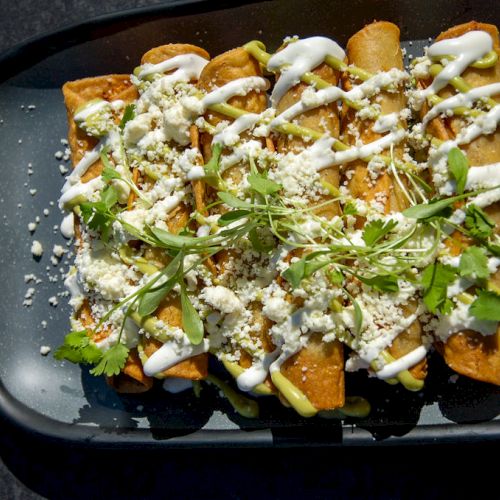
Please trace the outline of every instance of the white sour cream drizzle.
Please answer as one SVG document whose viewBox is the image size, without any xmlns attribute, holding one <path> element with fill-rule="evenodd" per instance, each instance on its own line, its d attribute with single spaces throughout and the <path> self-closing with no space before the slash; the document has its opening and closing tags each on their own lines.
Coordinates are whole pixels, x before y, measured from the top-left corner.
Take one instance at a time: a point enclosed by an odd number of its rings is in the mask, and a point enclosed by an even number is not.
<svg viewBox="0 0 500 500">
<path fill-rule="evenodd" d="M 298 102 L 288 108 L 275 118 L 271 123 L 271 129 L 276 127 L 292 120 L 299 115 L 316 108 L 336 101 L 342 98 L 352 101 L 358 101 L 367 97 L 371 97 L 377 93 L 383 88 L 400 83 L 408 77 L 407 73 L 394 68 L 386 72 L 382 72 L 378 73 L 372 77 L 349 91 L 345 91 L 338 87 L 334 86 L 329 87 L 312 92 L 304 92 Z"/>
<path fill-rule="evenodd" d="M 486 207 L 500 200 L 500 173 L 500 162 L 498 163 L 483 166 L 470 168 L 468 172 L 466 187 L 467 190 L 475 190 L 481 188 L 496 188 L 478 195 L 468 201 L 467 205 L 474 204 L 481 208 Z"/>
<path fill-rule="evenodd" d="M 75 268 L 74 267 L 70 273 L 67 276 L 64 282 L 65 288 L 69 291 L 70 295 L 70 299 L 69 303 L 72 308 L 76 311 L 80 308 L 83 303 L 84 299 L 84 294 L 78 282 L 78 277 L 77 272 Z"/>
<path fill-rule="evenodd" d="M 277 349 L 271 353 L 266 353 L 262 360 L 254 361 L 251 367 L 250 367 L 237 377 L 236 381 L 239 389 L 245 392 L 248 392 L 258 385 L 264 382 L 269 372 L 269 368 L 279 355 L 279 349 Z"/>
<path fill-rule="evenodd" d="M 110 106 L 110 102 L 103 100 L 99 100 L 93 103 L 86 106 L 79 112 L 74 115 L 74 120 L 77 122 L 83 122 L 90 116 L 95 113 L 100 111 L 100 110 Z"/>
<path fill-rule="evenodd" d="M 382 137 L 370 143 L 351 147 L 344 151 L 332 151 L 334 139 L 326 135 L 316 141 L 313 145 L 301 152 L 301 154 L 308 154 L 311 160 L 315 162 L 316 169 L 320 171 L 331 166 L 343 164 L 357 159 L 364 158 L 380 153 L 391 146 L 397 144 L 405 137 L 406 133 L 405 129 L 397 129 Z"/>
<path fill-rule="evenodd" d="M 474 102 L 484 97 L 489 97 L 500 94 L 500 83 L 495 83 L 475 88 L 465 93 L 460 93 L 453 96 L 442 101 L 433 107 L 423 118 L 422 122 L 424 129 L 431 120 L 435 118 L 440 114 L 456 107 L 462 106 L 471 108 Z"/>
<path fill-rule="evenodd" d="M 74 214 L 75 213 L 71 212 L 65 216 L 62 221 L 60 225 L 60 231 L 63 237 L 67 239 L 71 239 L 74 235 Z"/>
<path fill-rule="evenodd" d="M 415 312 L 408 316 L 402 316 L 398 324 L 393 326 L 386 334 L 372 340 L 359 348 L 358 353 L 359 357 L 369 364 L 374 360 L 379 357 L 382 351 L 391 345 L 395 338 L 401 333 L 407 329 L 415 322 L 422 311 L 422 307 L 419 306 Z"/>
<path fill-rule="evenodd" d="M 140 79 L 152 74 L 161 73 L 175 69 L 177 70 L 170 75 L 166 75 L 170 83 L 176 83 L 181 81 L 188 82 L 194 79 L 198 79 L 204 67 L 208 64 L 208 60 L 196 54 L 191 53 L 176 56 L 157 64 L 144 64 L 138 76 Z"/>
<path fill-rule="evenodd" d="M 472 330 L 480 333 L 483 335 L 491 335 L 496 333 L 498 325 L 497 321 L 482 320 L 478 319 L 470 314 L 470 304 L 465 304 L 459 301 L 451 313 L 447 315 L 442 315 L 439 319 L 438 325 L 435 330 L 435 334 L 440 340 L 444 342 L 454 333 L 466 330 Z"/>
<path fill-rule="evenodd" d="M 80 182 L 72 186 L 63 193 L 59 200 L 59 208 L 63 209 L 69 202 L 79 196 L 83 196 L 87 199 L 91 194 L 105 186 L 100 176 L 85 183 Z"/>
<path fill-rule="evenodd" d="M 450 185 L 446 180 L 443 182 L 435 175 L 436 171 L 440 172 L 443 168 L 447 171 L 446 163 L 448 154 L 451 149 L 464 144 L 469 144 L 480 136 L 493 134 L 496 130 L 500 121 L 500 106 L 496 105 L 489 111 L 474 118 L 473 122 L 458 133 L 455 139 L 443 142 L 438 148 L 429 155 L 428 163 L 434 172 L 434 182 L 442 194 L 451 194 L 450 189 Z M 473 169 L 469 169 L 469 176 L 470 174 Z"/>
<path fill-rule="evenodd" d="M 394 68 L 387 72 L 378 73 L 366 81 L 347 92 L 335 86 L 303 94 L 300 101 L 288 108 L 266 126 L 267 131 L 265 135 L 269 135 L 270 131 L 292 120 L 299 115 L 316 108 L 338 100 L 343 97 L 352 101 L 359 100 L 374 95 L 382 88 L 401 82 L 407 78 L 407 74 Z M 266 112 L 261 114 L 249 113 L 240 117 L 213 138 L 212 144 L 219 143 L 230 147 L 239 141 L 239 134 L 249 129 L 262 120 Z M 377 121 L 379 130 L 373 130 L 379 133 L 386 132 L 397 124 L 392 122 L 398 118 L 396 112 L 382 117 Z"/>
<path fill-rule="evenodd" d="M 399 114 L 396 112 L 380 116 L 373 125 L 372 130 L 377 133 L 381 134 L 395 129 L 397 127 L 399 120 Z"/>
<path fill-rule="evenodd" d="M 291 121 L 300 114 L 343 98 L 354 101 L 358 101 L 378 93 L 382 88 L 399 83 L 407 78 L 407 73 L 394 68 L 386 72 L 381 72 L 347 92 L 335 86 L 303 94 L 300 101 L 288 108 L 267 125 L 267 133 L 283 124 Z M 323 37 L 312 37 L 290 44 L 287 48 L 271 57 L 267 67 L 275 70 L 284 64 L 292 65 L 281 72 L 278 82 L 274 89 L 274 93 L 281 81 L 288 82 L 283 94 L 300 79 L 302 74 L 315 68 L 330 54 L 341 59 L 346 55 L 335 42 Z M 318 170 L 362 158 L 379 153 L 402 140 L 406 133 L 403 129 L 397 130 L 398 116 L 396 112 L 379 118 L 373 128 L 378 133 L 391 132 L 384 137 L 368 144 L 352 147 L 345 151 L 335 153 L 330 150 L 334 142 L 326 139 L 310 146 L 310 153 L 318 159 Z M 211 105 L 226 101 L 235 95 L 244 95 L 253 89 L 267 89 L 267 81 L 259 77 L 249 77 L 232 81 L 220 88 L 213 91 L 204 97 L 202 102 L 205 109 Z M 212 144 L 218 143 L 231 147 L 239 141 L 239 135 L 259 122 L 262 118 L 262 114 L 249 113 L 240 117 L 213 138 Z M 297 81 L 287 80 L 296 73 L 298 74 Z M 276 56 L 280 56 L 274 68 L 272 61 Z M 334 47 L 340 49 L 342 53 L 335 53 Z"/>
<path fill-rule="evenodd" d="M 62 193 L 64 193 L 77 183 L 80 182 L 81 178 L 94 163 L 99 159 L 101 151 L 103 147 L 103 143 L 101 141 L 92 151 L 86 152 L 70 174 L 66 177 L 66 181 L 61 190 Z"/>
<path fill-rule="evenodd" d="M 386 135 L 381 138 L 369 143 L 358 146 L 351 147 L 347 150 L 333 153 L 334 159 L 331 165 L 337 165 L 349 162 L 358 159 L 362 159 L 372 155 L 378 154 L 392 145 L 398 144 L 406 135 L 406 130 L 402 129 L 395 130 Z"/>
<path fill-rule="evenodd" d="M 273 90 L 271 98 L 274 107 L 287 91 L 299 82 L 302 75 L 311 71 L 322 63 L 325 59 L 329 55 L 341 60 L 345 59 L 345 52 L 337 43 L 330 39 L 318 36 L 308 38 L 291 43 L 282 50 L 273 55 L 269 60 L 267 66 L 272 71 L 280 71 L 280 76 Z"/>
<path fill-rule="evenodd" d="M 420 346 L 415 349 L 409 353 L 394 361 L 385 365 L 382 369 L 376 372 L 377 377 L 380 379 L 387 379 L 395 377 L 397 374 L 414 366 L 426 357 L 427 351 L 426 347 Z"/>
<path fill-rule="evenodd" d="M 229 82 L 221 87 L 215 89 L 203 97 L 202 102 L 203 109 L 206 109 L 214 105 L 226 102 L 232 97 L 237 96 L 244 96 L 253 90 L 264 91 L 268 89 L 269 85 L 268 81 L 262 77 L 252 76 L 237 79 Z"/>
<path fill-rule="evenodd" d="M 455 77 L 460 75 L 470 64 L 483 57 L 492 50 L 493 43 L 490 35 L 483 31 L 471 31 L 459 37 L 440 41 L 432 45 L 428 50 L 428 56 L 432 59 L 438 59 L 442 57 L 450 55 L 455 56 L 455 59 L 447 63 L 443 70 L 437 75 L 431 85 L 425 89 L 416 92 L 417 99 L 421 104 L 425 98 L 440 91 Z"/>
<path fill-rule="evenodd" d="M 254 126 L 261 118 L 261 114 L 252 113 L 248 113 L 241 116 L 220 132 L 213 137 L 212 144 L 221 144 L 226 147 L 235 145 L 239 140 L 239 135 L 243 132 Z"/>
<path fill-rule="evenodd" d="M 301 330 L 304 320 L 304 315 L 311 311 L 306 308 L 300 308 L 291 314 L 286 321 L 286 337 L 292 339 L 293 339 L 293 345 L 285 343 L 283 338 L 278 339 L 277 343 L 275 339 L 275 344 L 278 344 L 277 349 L 279 355 L 276 360 L 271 363 L 269 367 L 269 372 L 272 373 L 279 371 L 284 362 L 299 351 L 303 346 L 303 342 L 301 342 Z"/>
<path fill-rule="evenodd" d="M 209 340 L 204 338 L 199 345 L 193 345 L 185 335 L 181 341 L 170 340 L 166 342 L 155 352 L 150 356 L 144 365 L 144 373 L 149 376 L 153 376 L 189 358 L 209 351 Z"/>
</svg>

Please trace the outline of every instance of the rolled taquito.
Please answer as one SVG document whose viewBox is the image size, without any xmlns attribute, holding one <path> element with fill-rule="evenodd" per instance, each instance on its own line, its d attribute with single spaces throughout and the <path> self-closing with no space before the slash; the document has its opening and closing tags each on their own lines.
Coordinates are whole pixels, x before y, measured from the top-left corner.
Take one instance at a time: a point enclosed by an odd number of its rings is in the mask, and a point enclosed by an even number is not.
<svg viewBox="0 0 500 500">
<path fill-rule="evenodd" d="M 306 346 L 285 361 L 280 368 L 282 375 L 301 391 L 317 411 L 343 407 L 345 399 L 344 376 L 344 356 L 342 343 L 336 340 L 327 343 L 323 341 L 321 333 L 312 333 Z M 314 108 L 295 117 L 294 123 L 303 127 L 337 138 L 339 134 L 339 115 L 336 103 L 331 103 Z M 303 93 L 309 86 L 304 83 L 299 83 L 288 90 L 278 102 L 276 112 L 278 116 L 299 101 Z M 285 153 L 292 151 L 298 153 L 311 144 L 299 137 L 292 137 L 281 134 L 276 139 L 278 152 Z M 323 205 L 314 212 L 320 216 L 330 219 L 341 213 L 337 202 L 327 203 L 330 195 L 322 195 L 318 200 L 310 201 L 311 205 Z M 326 64 L 322 63 L 312 71 L 315 75 L 332 85 L 337 85 L 339 78 L 339 73 Z M 339 185 L 339 166 L 332 166 L 321 170 L 320 175 L 321 180 L 338 189 Z"/>
<path fill-rule="evenodd" d="M 500 385 L 500 328 L 497 328 L 496 334 L 484 335 L 471 329 L 454 333 L 444 342 L 438 342 L 437 347 L 450 367 L 458 373 L 478 380 Z M 471 168 L 500 163 L 500 131 L 498 127 L 494 133 L 480 136 L 471 142 L 460 146 L 466 155 Z M 428 130 L 433 136 L 443 141 L 452 140 L 468 125 L 464 116 L 444 116 L 440 115 L 429 123 Z M 500 59 L 494 65 L 486 68 L 477 68 L 469 66 L 460 76 L 471 89 L 500 82 Z M 469 22 L 449 29 L 438 36 L 436 41 L 456 38 L 472 31 L 482 31 L 489 34 L 493 42 L 493 50 L 500 55 L 499 34 L 497 26 L 475 22 Z M 473 240 L 464 237 L 456 231 L 447 242 L 452 255 L 459 256 L 467 246 L 474 244 Z M 494 233 L 499 234 L 500 222 L 500 202 L 496 202 L 483 209 L 495 223 Z M 438 92 L 439 97 L 445 99 L 458 93 L 450 84 Z M 500 271 L 498 269 L 489 279 L 495 287 L 500 287 Z M 420 82 L 423 87 L 429 86 L 433 81 L 424 79 Z M 500 102 L 500 92 L 490 97 Z"/>
<path fill-rule="evenodd" d="M 77 165 L 84 155 L 95 147 L 97 143 L 97 139 L 86 134 L 76 123 L 74 116 L 78 108 L 95 99 L 114 100 L 121 100 L 128 104 L 133 102 L 137 97 L 137 90 L 131 83 L 129 75 L 108 75 L 104 76 L 85 78 L 80 80 L 68 82 L 62 88 L 67 111 L 69 128 L 68 139 L 73 167 Z M 137 393 L 146 391 L 151 388 L 153 380 L 145 375 L 136 348 L 130 350 L 128 359 L 120 374 L 112 377 L 107 377 L 107 382 L 119 392 L 124 393 Z M 76 317 L 84 327 L 91 329 L 95 324 L 91 314 L 90 303 L 86 299 L 76 313 Z M 91 165 L 82 177 L 82 182 L 87 182 L 97 177 L 101 174 L 103 167 L 100 159 Z M 100 333 L 93 335 L 96 342 L 111 333 L 105 327 Z M 75 234 L 78 241 L 80 238 L 80 232 L 77 220 L 75 217 Z"/>
<path fill-rule="evenodd" d="M 156 375 L 160 377 L 175 377 L 193 380 L 205 379 L 208 372 L 208 354 L 202 353 L 187 359 Z M 208 60 L 210 55 L 203 49 L 194 45 L 186 44 L 169 44 L 154 48 L 145 53 L 141 60 L 141 64 L 158 64 L 180 55 L 189 54 L 194 54 Z M 179 295 L 168 294 L 163 300 L 156 311 L 155 316 L 169 326 L 183 328 L 181 300 Z M 189 222 L 191 212 L 197 208 L 193 195 L 192 203 L 182 203 L 171 212 L 166 222 L 169 232 L 177 234 L 186 227 Z M 144 355 L 148 358 L 154 354 L 163 344 L 152 336 L 141 338 Z M 195 186 L 199 194 L 199 185 L 196 180 L 191 183 Z M 193 144 L 193 137 L 191 137 L 191 147 L 198 148 L 198 144 Z M 153 257 L 159 254 L 153 251 Z"/>
<path fill-rule="evenodd" d="M 240 47 L 224 53 L 214 58 L 206 65 L 201 74 L 198 85 L 203 90 L 208 93 L 239 79 L 253 77 L 262 77 L 262 71 L 258 62 L 244 49 Z M 271 352 L 274 348 L 268 333 L 271 323 L 262 313 L 262 306 L 257 302 L 252 302 L 248 307 L 251 313 L 251 322 L 254 326 L 251 336 L 260 341 L 265 352 Z M 267 101 L 265 92 L 255 90 L 251 90 L 243 95 L 235 95 L 228 99 L 227 104 L 248 113 L 261 113 L 266 109 Z M 241 184 L 244 177 L 250 170 L 248 161 L 242 161 L 226 169 L 221 175 L 222 179 L 231 183 L 236 186 Z M 223 275 L 233 259 L 238 259 L 238 252 L 233 250 L 219 252 L 215 257 L 218 276 Z M 205 114 L 205 118 L 210 125 L 214 127 L 222 121 L 231 123 L 233 119 L 215 111 L 208 109 Z M 213 134 L 203 133 L 201 139 L 205 164 L 209 161 L 212 155 Z M 237 363 L 243 370 L 251 367 L 253 358 L 250 352 L 241 346 L 239 359 Z M 230 271 L 234 278 L 238 278 L 240 270 L 237 265 L 233 265 Z M 270 391 L 274 390 L 269 377 L 264 381 Z M 216 207 L 210 210 L 211 214 L 221 213 L 220 207 Z M 241 134 L 242 140 L 247 140 L 250 136 L 246 131 Z M 230 148 L 225 148 L 223 153 L 230 153 Z M 241 370 L 237 370 L 232 372 L 236 376 Z M 230 369 L 230 365 L 226 363 L 226 367 Z M 209 193 L 214 190 L 208 189 Z"/>
<path fill-rule="evenodd" d="M 347 62 L 372 74 L 394 68 L 403 70 L 403 60 L 400 44 L 400 32 L 397 26 L 389 22 L 382 21 L 369 24 L 350 38 L 347 44 Z M 366 162 L 360 159 L 345 165 L 344 178 L 352 196 L 370 203 L 377 201 L 383 203 L 385 214 L 402 211 L 409 205 L 397 183 L 389 171 L 382 172 L 375 181 L 371 181 Z M 366 144 L 381 138 L 383 136 L 373 130 L 375 119 L 359 119 L 354 109 L 349 109 L 343 118 L 342 130 L 348 142 L 353 145 L 359 140 Z M 420 322 L 416 319 L 408 329 L 399 334 L 388 348 L 390 355 L 397 359 L 409 353 L 422 345 L 422 334 Z M 401 88 L 396 92 L 383 90 L 377 95 L 376 102 L 380 107 L 380 116 L 398 113 L 406 107 L 406 98 Z M 409 370 L 416 379 L 423 380 L 427 373 L 427 361 L 423 359 Z M 410 302 L 403 310 L 404 316 L 409 316 L 415 312 L 417 306 L 416 302 Z M 404 146 L 400 143 L 393 148 L 393 158 L 401 159 Z M 346 77 L 343 83 L 348 90 L 352 88 L 352 82 Z M 382 153 L 390 156 L 391 151 L 387 150 Z"/>
</svg>

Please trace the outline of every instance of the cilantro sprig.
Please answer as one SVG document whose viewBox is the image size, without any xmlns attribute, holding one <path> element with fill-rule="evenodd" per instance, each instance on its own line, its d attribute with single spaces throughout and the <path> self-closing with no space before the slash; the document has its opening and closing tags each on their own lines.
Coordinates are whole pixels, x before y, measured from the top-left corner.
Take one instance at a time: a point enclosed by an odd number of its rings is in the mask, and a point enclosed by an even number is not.
<svg viewBox="0 0 500 500">
<path fill-rule="evenodd" d="M 481 208 L 474 204 L 469 204 L 466 209 L 465 227 L 471 236 L 478 240 L 485 240 L 491 236 L 495 227 L 495 223 Z"/>
<path fill-rule="evenodd" d="M 364 226 L 362 238 L 368 246 L 374 245 L 397 226 L 397 222 L 391 219 L 384 221 L 380 219 L 376 219 L 368 223 Z"/>
<path fill-rule="evenodd" d="M 113 186 L 109 185 L 102 189 L 100 201 L 96 202 L 82 202 L 80 205 L 81 214 L 84 221 L 90 229 L 100 232 L 102 240 L 106 242 L 108 241 L 112 225 L 115 219 L 115 215 L 112 210 L 118 202 L 118 194 L 116 190 Z"/>
<path fill-rule="evenodd" d="M 128 104 L 125 108 L 122 118 L 119 124 L 119 128 L 123 131 L 127 122 L 128 122 L 135 118 L 135 104 L 131 103 L 133 104 Z"/>
<path fill-rule="evenodd" d="M 460 276 L 465 277 L 481 279 L 485 279 L 489 277 L 488 262 L 488 258 L 486 254 L 486 251 L 483 247 L 471 246 L 464 250 L 460 258 L 459 271 Z"/>
<path fill-rule="evenodd" d="M 104 352 L 96 366 L 90 370 L 90 374 L 97 376 L 103 375 L 110 376 L 118 375 L 124 367 L 128 357 L 129 351 L 128 347 L 118 341 L 117 343 Z"/>
<path fill-rule="evenodd" d="M 104 166 L 102 174 L 102 179 L 107 182 L 112 182 L 110 181 L 117 180 L 125 183 L 149 208 L 152 204 L 131 180 L 123 176 L 114 168 L 112 166 L 107 155 L 107 151 L 106 148 L 101 151 L 100 156 L 102 162 Z"/>
<path fill-rule="evenodd" d="M 472 315 L 481 320 L 500 321 L 500 295 L 499 295 L 492 291 L 480 290 L 478 293 L 477 299 L 471 304 L 470 311 Z"/>
<path fill-rule="evenodd" d="M 457 276 L 457 270 L 451 266 L 436 262 L 427 267 L 422 274 L 421 279 L 421 283 L 423 287 L 423 300 L 429 311 L 433 313 L 439 312 L 443 314 L 448 314 L 453 309 L 453 302 L 447 297 L 448 286 L 456 280 Z"/>
<path fill-rule="evenodd" d="M 101 350 L 97 347 L 91 339 L 87 330 L 83 330 L 79 331 L 73 331 L 66 335 L 63 345 L 58 348 L 54 354 L 55 359 L 61 360 L 65 359 L 74 363 L 89 364 L 94 364 L 100 361 L 102 354 Z"/>
</svg>

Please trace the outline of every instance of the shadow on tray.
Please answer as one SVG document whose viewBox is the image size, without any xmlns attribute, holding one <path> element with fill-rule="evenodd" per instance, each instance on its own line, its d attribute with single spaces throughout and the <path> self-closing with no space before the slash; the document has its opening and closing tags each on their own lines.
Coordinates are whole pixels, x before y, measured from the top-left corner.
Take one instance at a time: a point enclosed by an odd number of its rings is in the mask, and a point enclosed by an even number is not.
<svg viewBox="0 0 500 500">
<path fill-rule="evenodd" d="M 404 436 L 417 426 L 424 405 L 436 405 L 436 423 L 442 423 L 442 416 L 455 423 L 472 423 L 493 420 L 500 412 L 500 389 L 457 376 L 445 366 L 441 358 L 436 355 L 430 358 L 429 373 L 424 390 L 417 393 L 409 392 L 401 386 L 391 386 L 376 379 L 367 379 L 365 374 L 359 373 L 349 374 L 346 384 L 346 394 L 362 396 L 369 400 L 372 407 L 371 415 L 364 419 L 348 419 L 342 423 L 338 420 L 315 418 L 305 420 L 281 405 L 277 398 L 267 397 L 255 398 L 259 405 L 259 419 L 248 419 L 238 414 L 217 388 L 202 382 L 200 397 L 195 397 L 191 389 L 175 395 L 168 393 L 162 389 L 160 380 L 149 393 L 134 395 L 119 395 L 109 388 L 104 379 L 91 376 L 86 370 L 82 370 L 82 384 L 87 402 L 80 410 L 80 415 L 73 423 L 97 425 L 106 432 L 117 434 L 126 434 L 138 429 L 148 429 L 153 439 L 164 440 L 178 436 L 185 436 L 203 428 L 246 431 L 269 430 L 272 441 L 275 445 L 301 443 L 310 445 L 337 444 L 343 442 L 343 434 L 356 427 L 366 430 L 379 442 L 393 436 Z M 230 377 L 213 367 L 220 377 L 227 381 Z"/>
<path fill-rule="evenodd" d="M 168 394 L 161 388 L 161 384 L 155 386 L 151 391 L 141 394 L 118 394 L 107 385 L 103 377 L 95 377 L 89 374 L 87 370 L 82 370 L 82 385 L 87 403 L 80 410 L 78 418 L 74 420 L 73 424 L 90 424 L 97 425 L 106 432 L 117 434 L 126 434 L 141 428 L 149 429 L 153 439 L 167 439 L 172 437 L 186 435 L 202 428 L 210 418 L 213 409 L 208 398 L 198 399 L 194 398 L 191 391 L 178 394 Z"/>
</svg>

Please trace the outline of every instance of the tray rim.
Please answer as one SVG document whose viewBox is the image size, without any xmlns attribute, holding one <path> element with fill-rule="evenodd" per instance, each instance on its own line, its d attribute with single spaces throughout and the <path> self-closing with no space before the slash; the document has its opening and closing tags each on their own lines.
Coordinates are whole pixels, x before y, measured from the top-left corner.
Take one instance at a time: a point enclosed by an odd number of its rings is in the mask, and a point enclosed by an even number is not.
<svg viewBox="0 0 500 500">
<path fill-rule="evenodd" d="M 143 449 L 174 448 L 255 447 L 354 446 L 389 446 L 448 444 L 473 444 L 500 441 L 500 421 L 494 420 L 475 423 L 456 423 L 429 425 L 416 425 L 410 431 L 400 437 L 392 435 L 378 441 L 370 432 L 354 425 L 342 425 L 341 440 L 311 440 L 311 435 L 274 437 L 271 428 L 253 430 L 231 429 L 222 430 L 200 429 L 178 436 L 167 438 L 157 438 L 152 435 L 151 428 L 127 429 L 123 432 L 96 426 L 66 423 L 39 413 L 14 397 L 0 380 L 0 417 L 27 435 L 58 444 L 73 445 L 89 448 L 139 448 Z M 0 53 L 0 85 L 28 67 L 40 58 L 47 57 L 73 45 L 92 38 L 85 36 L 91 29 L 138 17 L 138 24 L 145 22 L 150 15 L 152 20 L 162 14 L 177 14 L 200 13 L 258 3 L 267 3 L 271 0 L 225 0 L 215 3 L 208 0 L 175 0 L 169 3 L 121 10 L 97 16 L 81 22 L 70 23 L 54 30 L 48 30 L 27 39 Z M 14 64 L 24 56 L 28 56 L 23 65 Z M 67 34 L 72 35 L 68 41 Z"/>
<path fill-rule="evenodd" d="M 477 423 L 457 424 L 417 425 L 407 433 L 401 436 L 389 436 L 379 440 L 373 437 L 370 432 L 354 425 L 343 425 L 339 440 L 313 439 L 306 433 L 292 437 L 287 434 L 283 436 L 274 436 L 271 428 L 251 430 L 234 429 L 224 430 L 200 429 L 173 437 L 157 438 L 152 435 L 150 428 L 130 429 L 122 432 L 97 426 L 61 422 L 37 412 L 12 396 L 0 379 L 0 416 L 25 433 L 36 438 L 56 443 L 76 445 L 88 448 L 139 448 L 143 449 L 174 448 L 203 448 L 218 447 L 222 448 L 249 447 L 311 447 L 368 446 L 387 447 L 408 445 L 457 444 L 473 444 L 499 441 L 500 437 L 500 422 L 495 420 Z"/>
<path fill-rule="evenodd" d="M 40 55 L 46 57 L 85 40 L 84 34 L 91 28 L 97 28 L 119 21 L 123 21 L 137 17 L 156 17 L 162 13 L 174 13 L 178 15 L 208 12 L 258 3 L 272 2 L 272 0 L 217 0 L 214 4 L 213 0 L 174 0 L 166 4 L 160 4 L 119 10 L 93 17 L 82 21 L 78 21 L 65 24 L 53 30 L 46 30 L 41 33 L 28 38 L 0 52 L 0 84 L 9 79 L 30 64 L 24 64 L 21 69 L 12 63 L 24 56 Z M 67 37 L 69 33 L 73 35 L 69 41 Z M 197 10 L 189 11 L 190 7 Z M 65 43 L 58 45 L 60 41 Z"/>
</svg>

